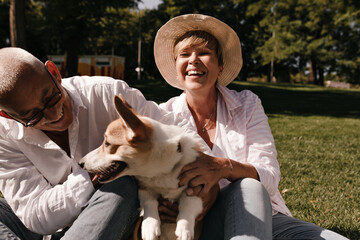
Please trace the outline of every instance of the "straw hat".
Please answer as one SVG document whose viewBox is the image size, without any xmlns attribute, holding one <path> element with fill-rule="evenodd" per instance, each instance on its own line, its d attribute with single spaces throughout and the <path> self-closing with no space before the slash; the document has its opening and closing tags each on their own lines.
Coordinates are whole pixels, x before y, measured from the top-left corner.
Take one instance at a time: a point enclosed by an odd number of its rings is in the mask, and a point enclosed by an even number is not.
<svg viewBox="0 0 360 240">
<path fill-rule="evenodd" d="M 164 79 L 171 85 L 182 90 L 183 88 L 177 78 L 175 65 L 174 46 L 176 40 L 187 32 L 197 30 L 205 31 L 213 35 L 218 41 L 222 49 L 223 65 L 223 71 L 221 75 L 218 79 L 218 83 L 221 85 L 226 86 L 238 76 L 242 66 L 242 58 L 240 41 L 234 30 L 226 24 L 213 17 L 200 14 L 188 14 L 175 17 L 170 20 L 159 29 L 155 38 L 154 47 L 154 55 L 156 64 Z"/>
</svg>

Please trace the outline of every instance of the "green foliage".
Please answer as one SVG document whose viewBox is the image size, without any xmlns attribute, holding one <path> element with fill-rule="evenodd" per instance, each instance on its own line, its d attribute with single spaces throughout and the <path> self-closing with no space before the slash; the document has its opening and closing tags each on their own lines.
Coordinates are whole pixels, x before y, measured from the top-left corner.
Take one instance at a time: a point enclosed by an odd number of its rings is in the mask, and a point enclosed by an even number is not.
<svg viewBox="0 0 360 240">
<path fill-rule="evenodd" d="M 94 30 L 89 36 L 88 40 L 89 42 L 87 51 L 93 54 L 113 54 L 122 56 L 126 56 L 125 66 L 127 70 L 125 73 L 125 78 L 129 78 L 130 70 L 134 70 L 137 62 L 137 50 L 139 35 L 139 24 L 140 14 L 138 14 L 134 11 L 127 8 L 107 7 L 103 15 L 97 20 L 92 23 Z"/>
<path fill-rule="evenodd" d="M 100 0 L 92 1 L 81 0 L 77 1 L 61 0 L 37 0 L 43 6 L 43 21 L 46 21 L 46 29 L 42 30 L 46 33 L 47 38 L 44 42 L 50 43 L 47 48 L 48 54 L 65 54 L 67 57 L 66 76 L 77 75 L 77 60 L 79 55 L 84 54 L 97 54 L 97 43 L 101 44 L 103 41 L 103 37 L 102 33 L 107 30 L 108 25 L 102 25 L 104 18 L 112 14 L 110 8 L 117 9 L 126 9 L 129 13 L 129 8 L 134 8 L 139 0 L 133 0 L 119 1 L 113 0 L 104 2 Z M 123 11 L 118 11 L 111 16 L 116 15 L 117 19 L 124 16 Z M 109 41 L 113 43 L 117 40 L 112 34 Z M 108 46 L 107 52 L 111 52 L 115 46 Z M 121 44 L 127 41 L 121 38 Z M 118 26 L 125 26 L 121 22 Z M 114 32 L 123 32 L 120 29 Z"/>
<path fill-rule="evenodd" d="M 198 1 L 188 0 L 163 0 L 157 9 L 140 11 L 136 7 L 139 0 L 118 1 L 114 0 L 104 2 L 100 0 L 92 1 L 81 0 L 77 1 L 61 0 L 33 0 L 27 2 L 26 15 L 26 31 L 29 50 L 44 61 L 47 54 L 65 54 L 74 59 L 81 54 L 110 54 L 123 55 L 126 59 L 126 67 L 125 76 L 127 81 L 136 80 L 136 74 L 134 70 L 137 66 L 138 40 L 141 36 L 142 46 L 141 64 L 144 69 L 142 77 L 152 79 L 160 77 L 153 60 L 153 43 L 156 32 L 162 25 L 171 18 L 185 13 L 199 13 L 211 15 L 227 23 L 238 33 L 242 44 L 244 63 L 240 76 L 242 80 L 255 76 L 269 76 L 271 62 L 274 63 L 275 76 L 280 81 L 291 81 L 291 75 L 308 75 L 309 80 L 321 85 L 323 80 L 332 76 L 337 75 L 348 82 L 355 84 L 360 84 L 360 2 L 353 0 L 323 0 L 319 1 L 305 0 L 221 0 Z M 0 33 L 0 46 L 9 46 L 8 13 L 9 1 L 3 0 L 0 3 L 0 14 L 2 26 Z"/>
<path fill-rule="evenodd" d="M 311 65 L 314 79 L 317 83 L 322 83 L 324 74 L 331 74 L 335 72 L 347 78 L 347 81 L 354 82 L 360 82 L 359 77 L 355 75 L 359 70 L 358 57 L 359 45 L 358 41 L 351 41 L 355 38 L 358 40 L 359 34 L 358 16 L 359 12 L 359 4 L 351 1 L 345 4 L 345 1 L 340 1 L 282 0 L 276 0 L 272 1 L 264 0 L 253 1 L 248 7 L 247 18 L 254 18 L 258 20 L 258 24 L 255 24 L 252 38 L 257 44 L 256 50 L 252 52 L 252 57 L 264 66 L 269 65 L 272 60 L 276 63 L 275 71 L 282 68 L 284 65 L 289 68 L 290 72 L 294 73 L 294 66 L 296 72 L 306 72 L 309 66 L 305 64 L 311 61 Z"/>
</svg>

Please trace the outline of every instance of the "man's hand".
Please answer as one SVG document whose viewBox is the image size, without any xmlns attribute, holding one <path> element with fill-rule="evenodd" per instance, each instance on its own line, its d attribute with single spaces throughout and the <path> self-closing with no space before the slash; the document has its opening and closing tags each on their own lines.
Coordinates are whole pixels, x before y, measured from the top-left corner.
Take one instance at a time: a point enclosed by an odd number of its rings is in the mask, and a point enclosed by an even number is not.
<svg viewBox="0 0 360 240">
<path fill-rule="evenodd" d="M 165 199 L 161 197 L 158 200 L 159 204 L 158 209 L 161 222 L 174 223 L 176 223 L 176 219 L 178 214 L 178 203 L 172 203 L 166 199 Z M 198 221 L 202 220 L 207 213 L 215 202 L 217 198 L 220 189 L 218 184 L 215 184 L 210 190 L 208 194 L 199 194 L 198 196 L 202 199 L 203 205 L 203 210 L 201 214 L 197 216 L 196 220 Z M 196 192 L 202 192 L 197 190 L 196 190 Z"/>
<path fill-rule="evenodd" d="M 172 203 L 168 200 L 161 197 L 158 200 L 159 204 L 158 209 L 161 222 L 174 223 L 176 222 L 176 219 L 179 211 L 178 208 L 178 203 Z"/>
<path fill-rule="evenodd" d="M 202 220 L 213 205 L 215 202 L 217 198 L 220 188 L 218 184 L 217 184 L 213 186 L 207 194 L 202 194 L 200 193 L 199 197 L 201 197 L 203 204 L 203 210 L 201 214 L 197 216 L 196 220 L 198 221 Z"/>
</svg>

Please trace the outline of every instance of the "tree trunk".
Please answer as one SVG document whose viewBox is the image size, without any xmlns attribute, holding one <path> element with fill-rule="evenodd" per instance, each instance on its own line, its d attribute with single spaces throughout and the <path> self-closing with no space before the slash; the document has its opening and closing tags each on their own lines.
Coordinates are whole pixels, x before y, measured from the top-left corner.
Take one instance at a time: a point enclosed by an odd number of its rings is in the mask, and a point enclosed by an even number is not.
<svg viewBox="0 0 360 240">
<path fill-rule="evenodd" d="M 270 63 L 270 76 L 269 74 L 268 82 L 273 82 L 274 74 L 274 60 L 272 59 Z"/>
<path fill-rule="evenodd" d="M 66 60 L 66 64 L 65 77 L 69 77 L 73 76 L 78 75 L 78 53 L 77 48 L 75 48 L 69 47 L 67 53 Z"/>
<path fill-rule="evenodd" d="M 79 35 L 78 37 L 76 33 L 73 33 L 72 36 L 67 39 L 66 52 L 66 62 L 65 77 L 69 77 L 73 76 L 78 75 L 78 67 L 79 47 Z"/>
<path fill-rule="evenodd" d="M 315 60 L 311 58 L 309 62 L 309 68 L 308 83 L 312 84 L 316 83 L 317 79 L 316 76 L 317 75 L 316 62 Z"/>
<path fill-rule="evenodd" d="M 25 0 L 10 0 L 9 20 L 10 24 L 10 28 L 11 46 L 16 47 L 26 48 L 25 27 Z"/>
<path fill-rule="evenodd" d="M 324 71 L 322 67 L 318 67 L 318 70 L 319 76 L 316 84 L 322 86 L 324 85 Z"/>
</svg>

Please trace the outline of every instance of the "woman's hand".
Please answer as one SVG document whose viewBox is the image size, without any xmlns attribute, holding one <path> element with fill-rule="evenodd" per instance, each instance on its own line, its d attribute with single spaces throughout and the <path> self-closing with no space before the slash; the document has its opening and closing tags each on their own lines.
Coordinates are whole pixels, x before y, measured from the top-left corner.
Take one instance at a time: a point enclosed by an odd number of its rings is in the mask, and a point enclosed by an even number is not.
<svg viewBox="0 0 360 240">
<path fill-rule="evenodd" d="M 216 200 L 219 192 L 219 187 L 218 183 L 221 178 L 226 178 L 229 173 L 229 168 L 231 172 L 232 170 L 228 167 L 229 163 L 228 159 L 224 158 L 218 158 L 207 155 L 199 152 L 199 155 L 195 161 L 184 166 L 179 176 L 179 186 L 183 186 L 188 182 L 188 187 L 186 191 L 188 196 L 198 196 L 202 199 L 203 203 L 203 211 L 197 218 L 197 220 L 201 220 L 204 217 Z"/>
<path fill-rule="evenodd" d="M 178 203 L 172 203 L 166 199 L 160 197 L 158 200 L 159 203 L 158 210 L 161 221 L 162 222 L 171 223 L 175 223 L 176 221 L 177 216 L 179 212 L 178 207 Z M 204 195 L 203 194 L 201 198 L 203 203 L 203 210 L 201 214 L 197 216 L 196 220 L 199 221 L 203 219 L 203 218 L 210 209 L 216 200 L 218 195 L 219 189 L 219 185 L 217 184 L 210 190 L 209 194 Z"/>
<path fill-rule="evenodd" d="M 183 186 L 188 183 L 188 187 L 185 192 L 189 196 L 197 196 L 201 198 L 203 203 L 203 211 L 197 218 L 197 220 L 201 220 L 205 216 L 216 200 L 220 189 L 218 183 L 221 178 L 228 178 L 230 173 L 232 175 L 232 166 L 227 158 L 219 158 L 210 156 L 200 152 L 199 155 L 195 161 L 184 166 L 179 175 L 179 186 Z M 174 223 L 178 214 L 178 203 L 172 203 L 160 197 L 158 209 L 161 221 Z"/>
<path fill-rule="evenodd" d="M 228 165 L 229 165 L 228 159 L 224 158 L 219 158 L 210 156 L 203 153 L 199 152 L 199 155 L 195 161 L 184 166 L 179 175 L 179 186 L 184 186 L 187 182 L 188 188 L 186 191 L 188 195 L 197 195 L 201 197 L 201 195 L 205 195 L 209 193 L 211 188 L 218 184 L 219 180 L 222 178 L 227 178 L 231 170 Z"/>
</svg>

